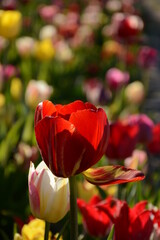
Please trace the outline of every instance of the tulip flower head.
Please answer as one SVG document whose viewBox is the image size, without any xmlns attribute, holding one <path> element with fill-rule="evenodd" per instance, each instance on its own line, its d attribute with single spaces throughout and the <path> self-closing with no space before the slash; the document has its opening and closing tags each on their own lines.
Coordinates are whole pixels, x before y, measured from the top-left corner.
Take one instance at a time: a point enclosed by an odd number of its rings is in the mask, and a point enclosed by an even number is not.
<svg viewBox="0 0 160 240">
<path fill-rule="evenodd" d="M 148 149 L 150 153 L 155 154 L 160 154 L 160 123 L 158 123 L 154 125 L 152 129 L 152 138 L 149 142 L 147 146 Z"/>
<path fill-rule="evenodd" d="M 109 125 L 105 111 L 101 108 L 96 108 L 92 103 L 84 103 L 78 100 L 72 103 L 63 106 L 62 104 L 55 105 L 47 100 L 37 106 L 35 114 L 35 134 L 42 158 L 55 176 L 62 177 L 70 177 L 82 173 L 88 182 L 96 185 L 113 184 L 141 180 L 145 177 L 142 172 L 131 169 L 126 169 L 121 166 L 106 166 L 94 169 L 90 167 L 99 161 L 106 151 L 109 137 Z"/>
<path fill-rule="evenodd" d="M 107 141 L 109 133 L 109 126 L 106 114 L 102 108 L 97 109 L 95 106 L 89 103 L 84 103 L 81 101 L 76 101 L 70 104 L 62 106 L 63 105 L 55 105 L 49 101 L 44 101 L 38 105 L 35 114 L 35 133 L 38 145 L 42 156 L 47 165 L 56 176 L 63 177 L 69 177 L 75 175 L 84 171 L 99 161 L 105 152 L 107 145 Z"/>
<path fill-rule="evenodd" d="M 39 240 L 44 238 L 45 226 L 45 221 L 36 218 L 32 220 L 27 224 L 24 224 L 21 230 L 21 235 L 17 233 L 14 236 L 14 240 L 28 240 L 26 239 L 30 240 L 39 239 Z M 49 236 L 48 240 L 51 240 L 52 236 L 51 232 L 49 232 Z"/>
<path fill-rule="evenodd" d="M 83 217 L 83 224 L 86 231 L 88 233 L 92 236 L 97 237 L 105 237 L 110 231 L 113 223 L 112 222 L 108 215 L 102 210 L 101 211 L 98 207 L 99 204 L 102 204 L 108 207 L 113 214 L 115 214 L 117 209 L 116 201 L 110 197 L 106 198 L 103 202 L 101 199 L 98 195 L 96 195 L 92 197 L 88 203 L 81 199 L 77 199 L 77 201 L 78 207 Z"/>
<path fill-rule="evenodd" d="M 28 178 L 29 190 L 29 198 L 31 210 L 34 216 L 52 223 L 55 223 L 62 219 L 65 215 L 69 209 L 69 186 L 68 179 L 66 178 L 58 178 L 51 173 L 51 172 L 43 161 L 37 166 L 36 170 L 33 163 L 31 161 Z"/>
<path fill-rule="evenodd" d="M 126 99 L 126 102 L 130 104 L 136 105 L 140 105 L 143 101 L 145 97 L 145 89 L 143 83 L 139 81 L 135 81 L 131 83 L 130 83 L 126 86 L 124 94 Z"/>
<path fill-rule="evenodd" d="M 22 21 L 22 16 L 20 12 L 18 11 L 12 10 L 14 11 L 9 10 L 3 11 L 5 10 L 0 10 L 0 35 L 6 38 L 10 38 L 9 39 L 16 37 L 19 33 L 21 29 Z"/>
<path fill-rule="evenodd" d="M 138 54 L 138 63 L 140 67 L 147 69 L 151 67 L 156 65 L 157 58 L 158 54 L 157 50 L 148 46 L 143 46 L 140 50 Z"/>
<path fill-rule="evenodd" d="M 41 101 L 45 100 L 46 98 L 50 98 L 51 94 L 52 94 L 53 90 L 52 86 L 48 85 L 45 81 L 41 80 L 35 81 L 37 80 L 30 80 L 27 86 L 25 94 L 25 101 L 28 106 L 33 109 L 35 109 L 38 103 Z"/>
<path fill-rule="evenodd" d="M 129 79 L 130 77 L 128 72 L 124 72 L 116 68 L 113 68 L 109 69 L 106 73 L 106 80 L 110 88 L 110 89 L 114 90 L 118 90 L 119 89 L 125 85 L 129 82 Z"/>
</svg>

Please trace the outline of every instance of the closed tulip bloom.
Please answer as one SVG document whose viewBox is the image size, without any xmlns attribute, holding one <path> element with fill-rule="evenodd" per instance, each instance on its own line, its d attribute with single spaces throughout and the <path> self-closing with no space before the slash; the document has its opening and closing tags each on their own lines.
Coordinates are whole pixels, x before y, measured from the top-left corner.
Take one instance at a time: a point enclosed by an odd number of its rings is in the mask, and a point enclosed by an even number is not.
<svg viewBox="0 0 160 240">
<path fill-rule="evenodd" d="M 16 40 L 16 47 L 18 52 L 20 56 L 25 57 L 31 56 L 33 54 L 34 44 L 35 46 L 35 41 L 32 37 L 26 36 L 22 37 L 21 37 Z"/>
<path fill-rule="evenodd" d="M 140 105 L 143 101 L 145 97 L 145 89 L 143 84 L 141 84 L 143 83 L 139 81 L 135 81 L 131 83 L 130 83 L 126 86 L 124 94 L 127 102 L 130 104 L 132 104 L 136 105 L 136 104 Z"/>
<path fill-rule="evenodd" d="M 127 123 L 123 123 L 123 122 L 119 120 L 110 124 L 110 134 L 109 141 L 106 153 L 106 156 L 110 159 L 114 159 L 121 160 L 128 157 L 132 155 L 132 153 L 135 148 L 138 141 L 138 137 L 139 129 L 137 125 L 132 125 Z"/>
<path fill-rule="evenodd" d="M 119 89 L 125 85 L 129 82 L 129 79 L 130 77 L 128 72 L 124 72 L 116 68 L 113 68 L 109 69 L 106 73 L 106 80 L 110 89 L 114 90 L 118 90 Z"/>
<path fill-rule="evenodd" d="M 44 101 L 38 105 L 35 114 L 35 133 L 37 142 L 43 159 L 47 165 L 56 176 L 63 177 L 69 177 L 80 173 L 86 170 L 98 162 L 106 151 L 109 133 L 109 126 L 107 118 L 105 111 L 101 108 L 97 108 L 90 103 L 84 103 L 81 101 L 76 101 L 66 105 L 55 105 L 49 101 Z"/>
<path fill-rule="evenodd" d="M 36 217 L 52 223 L 56 223 L 57 222 L 63 218 L 67 212 L 69 208 L 69 183 L 67 178 L 58 178 L 51 173 L 51 172 L 43 161 L 37 166 L 36 170 L 33 163 L 31 162 L 28 179 L 29 189 L 29 198 L 31 210 L 34 216 Z"/>
<path fill-rule="evenodd" d="M 22 21 L 22 16 L 20 12 L 18 11 L 11 10 L 3 11 L 5 10 L 0 10 L 0 35 L 6 38 L 12 38 L 16 37 L 19 33 L 21 29 Z"/>
<path fill-rule="evenodd" d="M 53 92 L 53 87 L 47 84 L 45 81 L 41 80 L 30 80 L 27 86 L 25 94 L 25 101 L 28 106 L 33 109 L 35 109 L 38 103 L 45 100 L 46 99 L 50 98 L 50 97 Z"/>
<path fill-rule="evenodd" d="M 53 58 L 55 54 L 55 50 L 53 46 L 52 41 L 49 39 L 43 39 L 45 40 L 38 41 L 35 43 L 34 54 L 37 59 L 43 61 L 45 61 L 53 59 Z"/>
</svg>

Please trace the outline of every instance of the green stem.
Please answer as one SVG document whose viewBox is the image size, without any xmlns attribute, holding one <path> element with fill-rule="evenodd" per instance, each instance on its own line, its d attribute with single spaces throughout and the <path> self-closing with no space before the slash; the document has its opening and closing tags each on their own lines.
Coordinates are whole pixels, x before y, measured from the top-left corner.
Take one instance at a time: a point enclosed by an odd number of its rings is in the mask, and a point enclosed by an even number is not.
<svg viewBox="0 0 160 240">
<path fill-rule="evenodd" d="M 49 232 L 50 227 L 50 223 L 46 221 L 45 224 L 45 229 L 44 240 L 48 240 Z"/>
<path fill-rule="evenodd" d="M 70 239 L 73 240 L 77 240 L 78 238 L 78 228 L 77 211 L 77 193 L 76 182 L 76 178 L 75 176 L 71 176 L 69 179 L 70 189 Z"/>
</svg>

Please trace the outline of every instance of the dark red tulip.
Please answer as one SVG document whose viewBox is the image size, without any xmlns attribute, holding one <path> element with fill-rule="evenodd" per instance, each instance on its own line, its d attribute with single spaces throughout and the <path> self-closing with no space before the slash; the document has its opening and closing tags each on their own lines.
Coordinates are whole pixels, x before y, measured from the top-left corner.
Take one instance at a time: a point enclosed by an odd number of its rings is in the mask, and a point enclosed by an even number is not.
<svg viewBox="0 0 160 240">
<path fill-rule="evenodd" d="M 130 156 L 131 156 L 132 153 L 136 146 L 138 138 L 138 133 L 139 129 L 137 125 L 132 125 L 118 121 L 116 122 L 115 122 L 110 125 L 110 134 L 106 155 L 109 159 L 124 159 Z"/>
<path fill-rule="evenodd" d="M 152 138 L 148 145 L 148 148 L 151 153 L 156 154 L 160 154 L 160 123 L 159 123 L 155 125 L 152 130 Z"/>
<path fill-rule="evenodd" d="M 134 37 L 138 35 L 143 29 L 143 21 L 139 16 L 135 15 L 126 15 L 119 23 L 119 24 L 117 32 L 119 37 L 124 39 L 126 40 Z"/>
<path fill-rule="evenodd" d="M 154 124 L 152 120 L 145 114 L 134 114 L 132 115 L 131 115 L 125 119 L 124 118 L 124 122 L 128 122 L 128 124 L 133 125 L 137 125 L 139 129 L 138 134 L 138 142 L 141 143 L 146 143 L 150 141 L 152 137 L 152 130 L 154 126 Z"/>
<path fill-rule="evenodd" d="M 158 51 L 155 49 L 148 46 L 143 46 L 140 50 L 138 54 L 138 63 L 140 67 L 145 68 L 146 68 L 146 69 L 156 65 L 157 58 L 158 54 Z"/>
<path fill-rule="evenodd" d="M 43 159 L 47 165 L 56 176 L 63 177 L 69 177 L 80 173 L 86 170 L 99 161 L 105 152 L 107 147 L 109 132 L 109 126 L 106 114 L 102 108 L 97 108 L 93 105 L 89 103 L 84 103 L 81 101 L 76 101 L 72 103 L 65 105 L 55 105 L 49 101 L 44 101 L 38 105 L 35 114 L 35 133 L 37 142 Z"/>
</svg>

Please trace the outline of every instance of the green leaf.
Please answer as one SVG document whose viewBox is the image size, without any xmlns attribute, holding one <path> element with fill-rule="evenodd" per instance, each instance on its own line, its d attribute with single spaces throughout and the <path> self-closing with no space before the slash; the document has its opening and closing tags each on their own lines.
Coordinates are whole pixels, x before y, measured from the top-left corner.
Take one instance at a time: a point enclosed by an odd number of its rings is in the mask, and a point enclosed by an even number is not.
<svg viewBox="0 0 160 240">
<path fill-rule="evenodd" d="M 12 127 L 7 134 L 6 138 L 1 142 L 0 147 L 0 164 L 4 166 L 5 165 L 7 164 L 7 160 L 8 160 L 11 153 L 16 146 L 18 142 L 21 135 L 21 129 L 23 125 L 24 121 L 23 119 L 19 119 Z"/>
<path fill-rule="evenodd" d="M 114 234 L 114 225 L 113 225 L 108 237 L 107 240 L 113 240 Z"/>
</svg>

